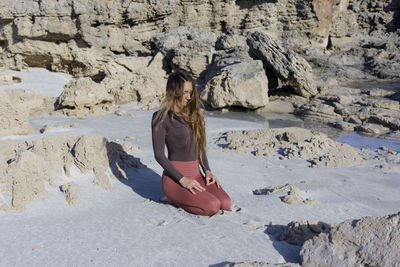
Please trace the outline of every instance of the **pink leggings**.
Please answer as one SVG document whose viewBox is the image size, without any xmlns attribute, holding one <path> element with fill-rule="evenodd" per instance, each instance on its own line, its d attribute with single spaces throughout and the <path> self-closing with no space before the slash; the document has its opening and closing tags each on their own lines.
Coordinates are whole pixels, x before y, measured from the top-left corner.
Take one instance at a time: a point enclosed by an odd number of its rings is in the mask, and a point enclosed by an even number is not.
<svg viewBox="0 0 400 267">
<path fill-rule="evenodd" d="M 219 188 L 214 184 L 206 186 L 204 177 L 201 175 L 198 161 L 170 161 L 185 177 L 196 179 L 206 190 L 201 192 L 195 189 L 196 194 L 192 194 L 189 190 L 183 187 L 168 176 L 164 172 L 162 176 L 162 190 L 165 195 L 178 206 L 191 213 L 199 215 L 210 216 L 216 214 L 220 209 L 225 210 L 229 210 L 231 206 L 231 202 L 230 198 L 222 188 Z"/>
</svg>

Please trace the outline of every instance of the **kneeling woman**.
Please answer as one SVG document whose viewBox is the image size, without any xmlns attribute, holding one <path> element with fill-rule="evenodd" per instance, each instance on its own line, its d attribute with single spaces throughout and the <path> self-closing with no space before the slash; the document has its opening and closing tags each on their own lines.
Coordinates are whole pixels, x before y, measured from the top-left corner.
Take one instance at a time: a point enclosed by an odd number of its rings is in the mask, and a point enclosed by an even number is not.
<svg viewBox="0 0 400 267">
<path fill-rule="evenodd" d="M 200 105 L 197 91 L 193 80 L 189 74 L 183 71 L 177 71 L 170 75 L 167 82 L 166 95 L 158 111 L 153 114 L 152 123 L 152 138 L 154 155 L 158 163 L 163 167 L 164 171 L 162 177 L 162 190 L 166 197 L 178 206 L 191 213 L 209 216 L 216 214 L 220 209 L 225 210 L 229 210 L 231 205 L 230 197 L 226 194 L 217 178 L 211 172 L 207 159 L 205 149 L 206 143 L 204 119 L 200 110 Z M 168 158 L 164 154 L 165 145 L 167 146 L 168 154 Z M 201 166 L 205 176 L 201 175 L 199 166 Z"/>
</svg>

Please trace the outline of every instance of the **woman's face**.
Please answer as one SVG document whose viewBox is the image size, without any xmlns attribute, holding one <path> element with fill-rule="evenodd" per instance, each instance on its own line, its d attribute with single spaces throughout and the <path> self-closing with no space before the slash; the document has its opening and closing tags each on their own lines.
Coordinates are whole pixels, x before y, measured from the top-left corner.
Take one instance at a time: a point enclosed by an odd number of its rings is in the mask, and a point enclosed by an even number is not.
<svg viewBox="0 0 400 267">
<path fill-rule="evenodd" d="M 186 107 L 191 99 L 192 92 L 193 88 L 192 87 L 192 83 L 188 81 L 185 81 L 183 87 L 183 93 L 181 103 L 183 107 Z"/>
</svg>

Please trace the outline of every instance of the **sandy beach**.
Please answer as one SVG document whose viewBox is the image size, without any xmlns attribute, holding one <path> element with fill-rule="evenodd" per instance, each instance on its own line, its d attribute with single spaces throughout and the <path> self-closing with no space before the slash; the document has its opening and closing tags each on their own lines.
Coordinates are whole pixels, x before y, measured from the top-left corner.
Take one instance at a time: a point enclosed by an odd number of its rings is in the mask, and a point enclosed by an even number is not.
<svg viewBox="0 0 400 267">
<path fill-rule="evenodd" d="M 297 157 L 286 159 L 277 154 L 268 157 L 222 149 L 216 142 L 225 131 L 265 129 L 265 125 L 261 123 L 206 116 L 208 156 L 212 171 L 220 180 L 232 199 L 232 210 L 209 217 L 196 216 L 161 201 L 162 194 L 160 184 L 162 169 L 154 159 L 151 142 L 150 121 L 154 110 L 141 110 L 137 103 L 122 105 L 119 110 L 122 115 L 110 114 L 79 119 L 65 116 L 43 116 L 29 119 L 34 131 L 31 135 L 1 137 L 0 142 L 15 140 L 40 139 L 52 136 L 79 136 L 95 133 L 121 145 L 126 144 L 135 150 L 127 153 L 141 161 L 142 166 L 127 173 L 128 179 L 111 179 L 111 192 L 93 184 L 94 172 L 83 173 L 73 165 L 68 176 L 58 169 L 53 172 L 54 183 L 45 185 L 48 194 L 27 204 L 24 210 L 0 211 L 0 266 L 204 266 L 221 266 L 232 262 L 255 261 L 275 263 L 300 263 L 300 247 L 280 240 L 270 229 L 280 229 L 292 221 L 315 220 L 333 224 L 366 216 L 382 216 L 399 212 L 400 202 L 400 182 L 398 169 L 378 168 L 376 162 L 371 160 L 355 166 L 310 168 L 307 161 Z M 28 88 L 38 93 L 54 96 L 59 94 L 68 79 L 68 75 L 54 74 L 42 69 L 31 69 L 20 74 L 25 79 L 18 87 Z M 339 136 L 338 141 L 360 148 L 369 148 L 372 152 L 383 145 L 400 154 L 400 141 L 377 139 L 344 133 Z M 303 199 L 318 200 L 319 204 L 286 204 L 280 200 L 287 192 L 281 191 L 270 194 L 254 194 L 255 190 L 287 184 L 295 185 Z M 75 206 L 69 205 L 59 187 L 71 180 L 80 187 L 80 193 Z M 40 130 L 44 125 L 55 126 L 42 134 Z M 0 90 L 17 87 L 10 85 L 1 87 Z M 76 126 L 68 128 L 60 126 L 72 124 Z M 45 85 L 52 81 L 52 86 Z"/>
</svg>

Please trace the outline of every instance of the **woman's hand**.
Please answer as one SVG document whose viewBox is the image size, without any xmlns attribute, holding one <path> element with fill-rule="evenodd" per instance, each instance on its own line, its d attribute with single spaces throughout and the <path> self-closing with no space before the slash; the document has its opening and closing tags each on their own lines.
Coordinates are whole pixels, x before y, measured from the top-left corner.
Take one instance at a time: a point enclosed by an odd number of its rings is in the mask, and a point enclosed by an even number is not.
<svg viewBox="0 0 400 267">
<path fill-rule="evenodd" d="M 179 181 L 179 182 L 184 188 L 188 189 L 191 193 L 196 194 L 194 190 L 195 189 L 201 192 L 206 190 L 205 189 L 205 188 L 200 185 L 195 179 L 193 179 L 186 177 L 182 177 Z"/>
<path fill-rule="evenodd" d="M 219 181 L 216 177 L 216 176 L 211 173 L 212 172 L 208 170 L 206 171 L 205 172 L 205 176 L 206 184 L 207 186 L 212 184 L 216 183 L 217 187 L 220 188 L 221 186 L 220 182 Z"/>
</svg>

